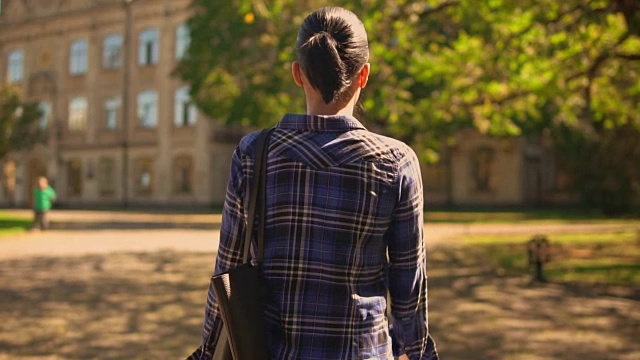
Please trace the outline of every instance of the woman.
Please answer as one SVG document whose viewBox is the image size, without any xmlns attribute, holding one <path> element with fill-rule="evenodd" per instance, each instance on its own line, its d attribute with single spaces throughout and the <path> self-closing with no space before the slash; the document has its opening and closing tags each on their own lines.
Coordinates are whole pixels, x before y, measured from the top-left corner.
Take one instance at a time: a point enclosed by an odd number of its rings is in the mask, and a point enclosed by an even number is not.
<svg viewBox="0 0 640 360">
<path fill-rule="evenodd" d="M 272 135 L 268 154 L 264 274 L 269 290 L 265 311 L 267 341 L 271 359 L 335 360 L 340 359 L 393 359 L 394 355 L 406 359 L 438 359 L 428 331 L 427 316 L 426 259 L 423 238 L 423 192 L 419 165 L 414 152 L 401 142 L 369 132 L 352 116 L 362 88 L 366 86 L 370 69 L 367 36 L 363 25 L 353 12 L 340 8 L 326 6 L 309 15 L 300 28 L 297 41 L 297 58 L 292 67 L 294 82 L 304 90 L 307 107 L 306 114 L 287 114 L 281 119 Z M 241 242 L 244 237 L 248 184 L 252 175 L 253 156 L 257 133 L 243 137 L 233 156 L 223 215 L 220 244 L 215 273 L 225 272 L 241 263 Z M 214 293 L 210 290 L 203 335 L 202 358 L 209 359 L 216 346 L 221 327 Z M 387 319 L 388 293 L 393 324 Z"/>
</svg>

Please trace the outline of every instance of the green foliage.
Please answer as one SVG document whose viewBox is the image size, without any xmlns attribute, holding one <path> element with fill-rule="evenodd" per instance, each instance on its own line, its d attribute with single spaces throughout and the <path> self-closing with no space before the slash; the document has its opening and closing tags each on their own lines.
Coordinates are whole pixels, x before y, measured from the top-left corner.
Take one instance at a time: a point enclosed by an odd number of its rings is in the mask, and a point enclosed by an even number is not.
<svg viewBox="0 0 640 360">
<path fill-rule="evenodd" d="M 22 232 L 27 231 L 32 224 L 31 219 L 13 216 L 2 212 L 0 212 L 0 237 L 6 235 L 10 235 Z"/>
<path fill-rule="evenodd" d="M 15 88 L 8 86 L 0 86 L 0 159 L 2 159 L 7 153 L 27 148 L 45 139 L 45 134 L 37 127 L 36 122 L 40 117 L 41 113 L 36 104 L 27 104 L 21 102 L 19 92 Z"/>
<path fill-rule="evenodd" d="M 497 136 L 539 134 L 547 129 L 554 133 L 564 128 L 589 137 L 596 145 L 607 136 L 605 131 L 626 126 L 640 129 L 640 3 L 626 0 L 569 0 L 560 2 L 551 0 L 494 0 L 486 1 L 458 0 L 341 0 L 333 3 L 353 10 L 362 19 L 369 34 L 372 69 L 369 85 L 363 94 L 361 119 L 370 127 L 381 130 L 412 144 L 422 159 L 431 162 L 438 161 L 439 146 L 460 128 L 473 127 L 486 134 Z M 226 2 L 194 0 L 195 14 L 190 21 L 192 40 L 188 55 L 176 71 L 192 86 L 192 94 L 200 109 L 213 118 L 229 123 L 262 126 L 276 122 L 285 112 L 304 112 L 303 94 L 291 80 L 290 63 L 294 60 L 296 32 L 306 14 L 325 3 L 318 1 L 275 0 L 268 2 L 249 0 Z"/>
<path fill-rule="evenodd" d="M 637 232 L 632 231 L 622 232 L 573 234 L 563 234 L 551 235 L 549 239 L 551 243 L 551 257 L 549 262 L 544 265 L 544 273 L 546 278 L 552 282 L 633 286 L 640 286 L 640 245 Z M 525 246 L 527 238 L 523 236 L 471 236 L 464 239 L 465 244 L 481 250 L 488 266 L 497 274 L 503 276 L 523 276 L 531 273 Z"/>
<path fill-rule="evenodd" d="M 575 186 L 577 190 L 588 205 L 601 208 L 606 215 L 618 215 L 629 212 L 634 194 L 639 192 L 640 183 L 640 130 L 629 123 L 622 126 L 603 129 L 598 136 L 589 136 L 570 128 L 564 128 L 554 134 L 562 161 L 576 177 Z"/>
</svg>

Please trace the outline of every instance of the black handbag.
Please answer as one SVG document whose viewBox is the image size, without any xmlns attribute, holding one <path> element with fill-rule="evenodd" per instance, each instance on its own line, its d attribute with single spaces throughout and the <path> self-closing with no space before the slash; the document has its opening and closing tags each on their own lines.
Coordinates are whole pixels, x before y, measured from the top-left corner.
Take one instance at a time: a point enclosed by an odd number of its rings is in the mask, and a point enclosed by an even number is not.
<svg viewBox="0 0 640 360">
<path fill-rule="evenodd" d="M 229 359 L 229 348 L 233 360 L 269 360 L 268 351 L 264 329 L 263 299 L 266 294 L 266 289 L 261 272 L 261 264 L 264 256 L 265 196 L 266 166 L 268 144 L 273 128 L 263 130 L 258 137 L 256 146 L 253 181 L 251 185 L 247 223 L 243 248 L 243 263 L 225 273 L 214 276 L 211 280 L 223 323 L 223 333 L 220 339 L 213 359 Z M 257 239 L 258 251 L 256 259 L 257 265 L 252 265 L 249 256 L 254 226 L 257 225 Z M 225 330 L 229 345 L 223 342 Z M 259 211 L 256 225 L 256 209 Z"/>
</svg>

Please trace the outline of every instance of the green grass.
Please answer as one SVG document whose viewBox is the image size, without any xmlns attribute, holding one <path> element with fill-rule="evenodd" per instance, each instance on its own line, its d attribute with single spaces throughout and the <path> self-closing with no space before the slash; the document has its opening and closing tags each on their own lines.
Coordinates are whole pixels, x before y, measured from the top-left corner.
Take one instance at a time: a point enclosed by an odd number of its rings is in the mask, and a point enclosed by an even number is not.
<svg viewBox="0 0 640 360">
<path fill-rule="evenodd" d="M 544 265 L 544 275 L 550 282 L 600 284 L 609 285 L 640 286 L 640 232 L 634 231 L 620 231 L 607 233 L 560 234 L 549 236 L 550 246 L 550 261 Z M 510 276 L 523 276 L 531 273 L 527 252 L 526 244 L 530 237 L 523 236 L 469 236 L 462 239 L 464 244 L 481 249 L 487 261 L 487 265 L 499 275 Z"/>
<path fill-rule="evenodd" d="M 0 211 L 0 237 L 10 235 L 27 231 L 32 225 L 32 220 L 30 219 L 13 216 Z"/>
<path fill-rule="evenodd" d="M 596 221 L 599 223 L 636 223 L 640 224 L 640 214 L 636 213 L 616 218 L 608 217 L 599 212 L 594 210 L 569 208 L 570 209 L 547 209 L 525 210 L 498 210 L 494 209 L 468 210 L 457 210 L 427 209 L 425 212 L 425 221 L 431 223 L 542 223 L 562 223 L 591 222 Z"/>
</svg>

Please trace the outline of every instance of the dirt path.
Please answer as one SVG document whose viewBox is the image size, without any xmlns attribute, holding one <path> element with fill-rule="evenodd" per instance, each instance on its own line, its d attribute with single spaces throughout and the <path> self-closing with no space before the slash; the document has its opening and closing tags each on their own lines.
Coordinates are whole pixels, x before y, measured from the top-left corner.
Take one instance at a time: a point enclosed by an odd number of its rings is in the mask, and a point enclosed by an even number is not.
<svg viewBox="0 0 640 360">
<path fill-rule="evenodd" d="M 157 214 L 129 212 L 89 211 L 58 210 L 51 213 L 52 231 L 36 232 L 0 238 L 0 259 L 30 256 L 61 256 L 68 255 L 101 254 L 112 252 L 155 251 L 166 249 L 180 251 L 214 251 L 218 248 L 220 215 L 204 214 L 162 213 Z M 629 223 L 594 224 L 587 223 L 569 224 L 522 223 L 510 224 L 425 224 L 425 241 L 430 248 L 455 242 L 458 237 L 466 235 L 508 234 L 523 235 L 593 232 L 620 231 L 639 228 L 637 224 Z M 26 210 L 12 210 L 13 215 L 29 217 L 30 212 Z"/>
<path fill-rule="evenodd" d="M 175 214 L 135 215 L 57 212 L 53 220 L 63 227 L 73 225 L 73 229 L 29 233 L 0 239 L 0 359 L 182 359 L 198 344 L 208 280 L 213 266 L 219 236 L 215 219 L 208 215 L 184 216 L 178 221 Z M 628 230 L 625 224 L 596 225 L 592 224 L 559 225 L 555 224 L 427 224 L 425 230 L 427 244 L 432 247 L 429 256 L 429 287 L 431 332 L 435 336 L 443 360 L 496 359 L 514 360 L 565 359 L 628 360 L 640 358 L 640 300 L 598 292 L 596 288 L 572 287 L 557 284 L 531 285 L 527 278 L 503 278 L 485 266 L 481 253 L 473 248 L 453 245 L 457 236 L 475 234 L 523 234 Z"/>
</svg>

